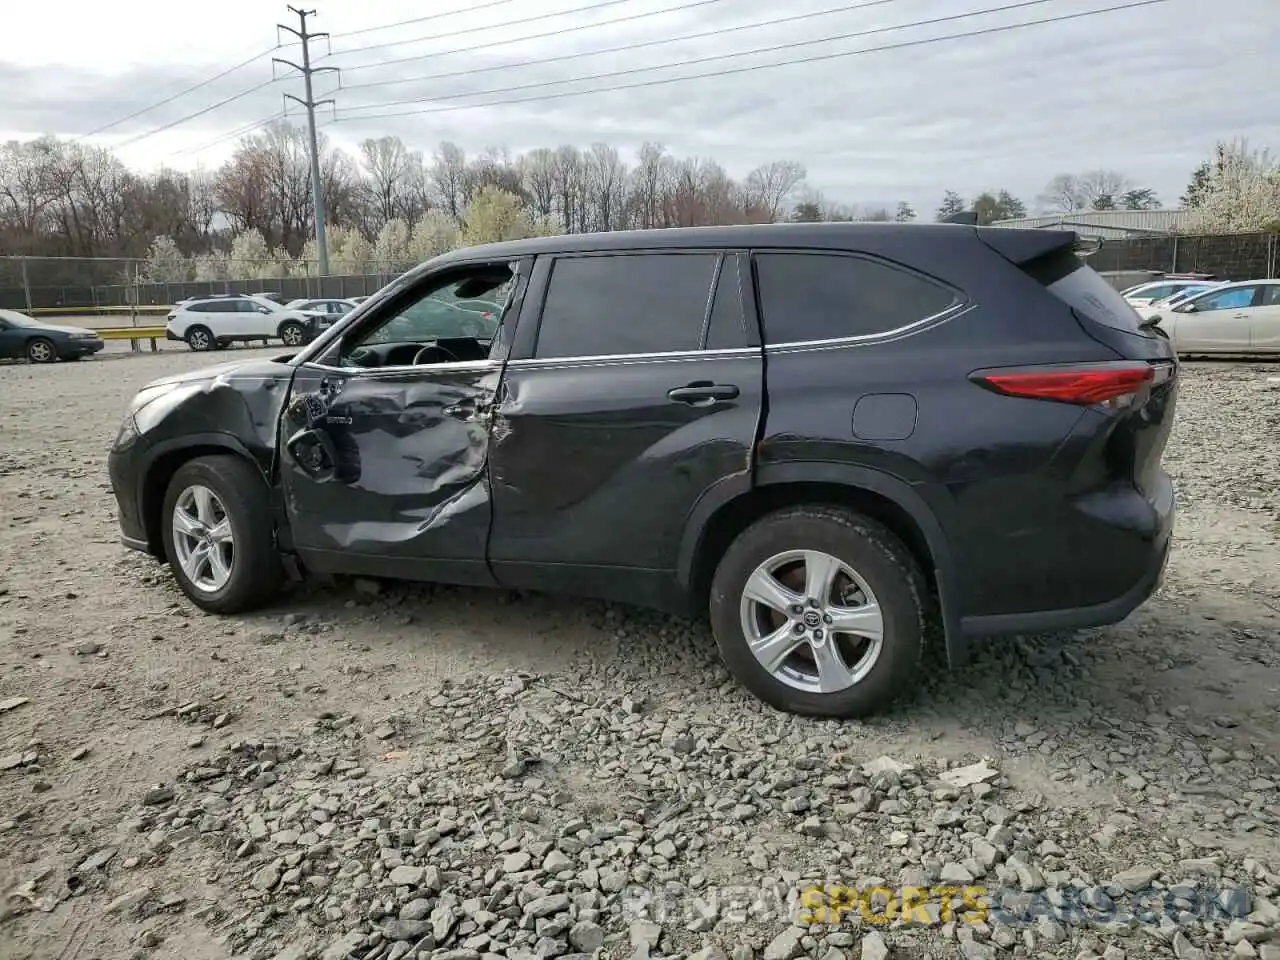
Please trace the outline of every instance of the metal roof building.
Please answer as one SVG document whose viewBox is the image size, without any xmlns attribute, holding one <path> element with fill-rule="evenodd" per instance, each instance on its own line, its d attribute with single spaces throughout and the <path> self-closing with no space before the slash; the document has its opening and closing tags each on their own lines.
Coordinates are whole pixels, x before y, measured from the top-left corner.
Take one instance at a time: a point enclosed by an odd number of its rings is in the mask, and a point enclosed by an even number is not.
<svg viewBox="0 0 1280 960">
<path fill-rule="evenodd" d="M 1195 210 L 1172 209 L 1139 211 L 1130 210 L 1078 211 L 995 221 L 990 225 L 998 227 L 1072 230 L 1084 237 L 1096 237 L 1104 239 L 1122 239 L 1147 236 L 1163 236 L 1188 230 L 1192 226 Z"/>
</svg>

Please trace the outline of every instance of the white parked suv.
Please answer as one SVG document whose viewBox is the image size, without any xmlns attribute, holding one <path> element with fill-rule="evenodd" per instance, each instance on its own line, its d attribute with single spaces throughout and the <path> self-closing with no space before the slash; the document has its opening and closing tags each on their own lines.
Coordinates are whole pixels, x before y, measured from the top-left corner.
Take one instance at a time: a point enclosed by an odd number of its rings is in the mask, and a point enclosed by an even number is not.
<svg viewBox="0 0 1280 960">
<path fill-rule="evenodd" d="M 334 322 L 320 312 L 288 308 L 266 297 L 250 295 L 227 295 L 192 299 L 178 303 L 167 316 L 166 339 L 186 342 L 192 350 L 199 351 L 224 348 L 233 342 L 281 340 L 288 346 L 299 346 L 308 342 Z"/>
</svg>

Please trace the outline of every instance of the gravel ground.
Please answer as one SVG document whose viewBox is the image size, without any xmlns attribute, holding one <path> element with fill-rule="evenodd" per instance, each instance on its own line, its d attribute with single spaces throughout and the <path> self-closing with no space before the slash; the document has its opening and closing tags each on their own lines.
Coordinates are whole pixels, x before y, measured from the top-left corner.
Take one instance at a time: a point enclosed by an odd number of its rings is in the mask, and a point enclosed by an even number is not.
<svg viewBox="0 0 1280 960">
<path fill-rule="evenodd" d="M 1174 556 L 1162 591 L 1123 625 L 1066 636 L 1017 637 L 987 644 L 969 667 L 952 675 L 933 664 L 917 699 L 872 722 L 816 722 L 771 712 L 728 681 L 705 626 L 598 603 L 530 595 L 370 583 L 299 590 L 262 615 L 217 619 L 196 612 L 160 567 L 119 547 L 104 459 L 125 401 L 146 380 L 213 362 L 210 357 L 174 351 L 45 367 L 0 364 L 0 957 L 77 959 L 126 957 L 519 960 L 696 957 L 700 960 L 1057 957 L 1280 957 L 1280 804 L 1277 501 L 1280 366 L 1188 364 L 1169 462 L 1178 482 L 1181 510 Z M 845 909 L 823 914 L 815 889 Z"/>
</svg>

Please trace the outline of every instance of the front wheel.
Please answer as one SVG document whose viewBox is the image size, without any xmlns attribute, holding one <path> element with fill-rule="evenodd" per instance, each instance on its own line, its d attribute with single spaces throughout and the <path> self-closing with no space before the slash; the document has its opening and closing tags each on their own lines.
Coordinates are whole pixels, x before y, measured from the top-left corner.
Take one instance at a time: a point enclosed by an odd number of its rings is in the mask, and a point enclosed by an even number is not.
<svg viewBox="0 0 1280 960">
<path fill-rule="evenodd" d="M 855 512 L 832 506 L 806 506 L 786 509 L 767 515 L 743 531 L 727 549 L 714 574 L 710 602 L 711 625 L 723 660 L 739 682 L 760 699 L 781 710 L 811 716 L 858 717 L 877 712 L 905 693 L 916 679 L 924 641 L 927 590 L 918 565 L 901 541 L 883 526 Z"/>
<path fill-rule="evenodd" d="M 54 363 L 57 359 L 57 353 L 54 345 L 49 339 L 38 337 L 29 341 L 26 350 L 27 359 L 33 363 Z"/>
<path fill-rule="evenodd" d="M 305 340 L 305 329 L 302 324 L 294 321 L 287 321 L 280 326 L 279 333 L 281 339 L 285 345 L 292 346 L 299 346 L 303 344 Z"/>
<path fill-rule="evenodd" d="M 169 484 L 163 504 L 162 528 L 166 557 L 180 588 L 200 608 L 210 613 L 228 614 L 253 609 L 269 601 L 278 592 L 284 572 L 271 535 L 273 524 L 267 484 L 248 462 L 231 454 L 197 458 L 178 468 Z"/>
</svg>

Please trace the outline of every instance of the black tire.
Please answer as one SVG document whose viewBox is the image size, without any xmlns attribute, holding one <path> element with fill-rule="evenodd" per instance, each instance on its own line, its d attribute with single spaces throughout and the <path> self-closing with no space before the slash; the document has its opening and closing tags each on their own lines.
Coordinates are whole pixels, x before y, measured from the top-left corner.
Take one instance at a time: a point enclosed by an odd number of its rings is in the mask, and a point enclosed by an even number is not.
<svg viewBox="0 0 1280 960">
<path fill-rule="evenodd" d="M 283 580 L 284 570 L 271 533 L 274 526 L 268 489 L 258 471 L 245 460 L 232 454 L 196 458 L 182 465 L 171 479 L 163 502 L 161 524 L 165 554 L 178 585 L 192 602 L 208 613 L 231 614 L 261 607 L 278 595 Z M 224 586 L 216 591 L 205 591 L 195 586 L 177 560 L 173 527 L 174 509 L 182 492 L 197 484 L 207 487 L 221 501 L 232 530 L 233 544 L 230 575 Z"/>
<path fill-rule="evenodd" d="M 184 339 L 191 350 L 200 352 L 212 350 L 215 346 L 215 341 L 212 333 L 207 327 L 196 325 L 188 329 Z"/>
<path fill-rule="evenodd" d="M 303 324 L 296 321 L 285 321 L 280 326 L 278 331 L 280 339 L 288 346 L 302 346 L 306 341 L 306 329 Z M 264 340 L 264 345 L 268 342 Z"/>
<path fill-rule="evenodd" d="M 926 583 L 917 563 L 902 542 L 882 525 L 853 511 L 834 506 L 813 505 L 787 508 L 765 516 L 740 533 L 721 558 L 712 580 L 709 610 L 714 636 L 725 664 L 742 685 L 763 701 L 782 711 L 811 716 L 854 718 L 879 712 L 910 690 L 919 676 L 929 602 Z M 756 568 L 781 552 L 800 549 L 821 551 L 835 557 L 859 575 L 874 594 L 883 618 L 883 642 L 877 659 L 861 680 L 838 692 L 823 693 L 801 690 L 778 679 L 761 664 L 749 647 L 740 612 L 744 588 Z"/>
<path fill-rule="evenodd" d="M 56 347 L 52 341 L 44 337 L 36 337 L 27 342 L 26 355 L 28 360 L 33 363 L 52 363 L 57 361 L 58 357 Z"/>
</svg>

